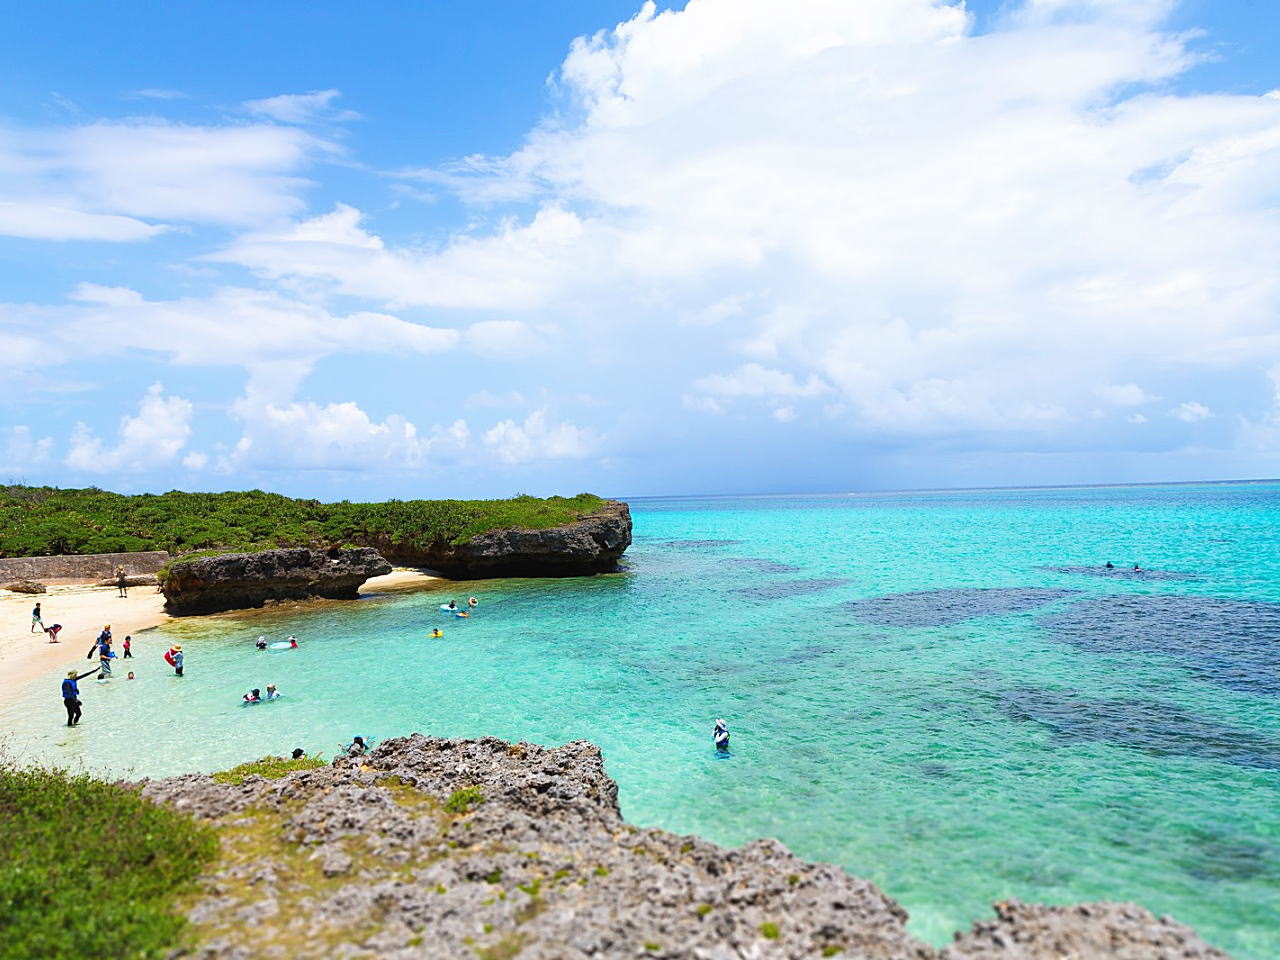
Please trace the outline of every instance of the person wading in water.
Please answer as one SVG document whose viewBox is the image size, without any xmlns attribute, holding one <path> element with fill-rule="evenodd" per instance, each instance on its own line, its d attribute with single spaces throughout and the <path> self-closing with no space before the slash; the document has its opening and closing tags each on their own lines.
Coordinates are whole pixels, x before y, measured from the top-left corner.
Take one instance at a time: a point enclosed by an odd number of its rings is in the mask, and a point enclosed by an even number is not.
<svg viewBox="0 0 1280 960">
<path fill-rule="evenodd" d="M 81 717 L 81 702 L 79 698 L 78 680 L 88 677 L 97 671 L 93 670 L 77 675 L 75 669 L 67 672 L 67 677 L 62 682 L 62 694 L 67 715 L 67 726 L 71 727 L 77 725 Z"/>
</svg>

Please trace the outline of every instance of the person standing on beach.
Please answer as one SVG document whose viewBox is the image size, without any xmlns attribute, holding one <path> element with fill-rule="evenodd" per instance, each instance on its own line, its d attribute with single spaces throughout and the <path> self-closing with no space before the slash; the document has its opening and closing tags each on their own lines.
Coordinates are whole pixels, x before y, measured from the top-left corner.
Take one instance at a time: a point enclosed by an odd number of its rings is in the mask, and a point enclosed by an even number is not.
<svg viewBox="0 0 1280 960">
<path fill-rule="evenodd" d="M 118 590 L 118 597 L 127 598 L 127 577 L 123 566 L 118 566 L 116 574 L 116 582 Z"/>
<path fill-rule="evenodd" d="M 71 727 L 77 725 L 81 717 L 81 701 L 80 701 L 77 681 L 93 674 L 93 670 L 78 675 L 74 669 L 67 673 L 67 677 L 62 682 L 62 694 L 67 715 L 67 726 Z"/>
<path fill-rule="evenodd" d="M 31 632 L 35 632 L 37 625 L 43 630 L 45 629 L 42 620 L 41 603 L 37 602 L 32 611 L 32 615 Z"/>
<path fill-rule="evenodd" d="M 132 658 L 131 647 L 131 635 L 126 635 L 123 642 L 123 658 L 128 659 Z"/>
</svg>

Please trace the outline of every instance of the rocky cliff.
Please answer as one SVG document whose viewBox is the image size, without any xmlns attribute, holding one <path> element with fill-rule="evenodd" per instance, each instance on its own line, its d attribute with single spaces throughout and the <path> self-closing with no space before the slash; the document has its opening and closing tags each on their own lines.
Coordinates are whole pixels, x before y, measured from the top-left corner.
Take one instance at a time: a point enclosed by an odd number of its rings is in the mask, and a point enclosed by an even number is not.
<svg viewBox="0 0 1280 960">
<path fill-rule="evenodd" d="M 632 524 L 627 503 L 607 500 L 597 512 L 565 526 L 543 529 L 504 529 L 480 534 L 461 544 L 440 541 L 424 546 L 391 540 L 380 541 L 374 544 L 381 554 L 394 563 L 429 568 L 456 579 L 516 576 L 576 576 L 612 571 L 631 542 Z"/>
<path fill-rule="evenodd" d="M 392 566 L 370 547 L 352 549 L 314 550 L 302 548 L 231 554 L 175 562 L 163 572 L 162 587 L 168 612 L 175 615 L 199 614 L 249 607 L 259 607 L 270 601 L 312 598 L 355 599 L 360 586 L 369 578 L 390 573 Z"/>
<path fill-rule="evenodd" d="M 222 839 L 220 857 L 201 880 L 202 893 L 189 907 L 199 958 L 355 957 L 571 960 L 644 957 L 719 960 L 837 956 L 867 960 L 1037 960 L 1226 958 L 1180 924 L 1128 904 L 1103 903 L 1067 908 L 1001 903 L 995 921 L 979 923 L 940 953 L 905 932 L 906 911 L 872 885 L 833 866 L 802 862 L 773 840 L 728 851 L 698 838 L 627 826 L 619 814 L 616 784 L 605 774 L 599 748 L 581 741 L 555 749 L 497 740 L 442 740 L 415 735 L 382 743 L 370 756 L 272 779 L 254 776 L 235 786 L 196 774 L 147 784 L 143 794 L 215 823 Z"/>
</svg>

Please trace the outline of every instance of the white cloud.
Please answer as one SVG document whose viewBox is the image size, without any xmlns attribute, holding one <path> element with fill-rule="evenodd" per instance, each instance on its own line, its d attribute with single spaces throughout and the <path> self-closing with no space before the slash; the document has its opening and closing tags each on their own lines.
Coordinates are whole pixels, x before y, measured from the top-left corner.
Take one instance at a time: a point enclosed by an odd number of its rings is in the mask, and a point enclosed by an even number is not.
<svg viewBox="0 0 1280 960">
<path fill-rule="evenodd" d="M 549 425 L 545 410 L 540 409 L 529 414 L 521 425 L 510 419 L 500 422 L 484 434 L 483 443 L 494 451 L 501 460 L 508 463 L 521 463 L 538 460 L 567 459 L 580 459 L 594 455 L 601 441 L 592 431 L 564 422 Z"/>
<path fill-rule="evenodd" d="M 63 306 L 0 304 L 1 343 L 13 336 L 17 352 L 48 363 L 122 354 L 132 351 L 161 353 L 179 365 L 244 367 L 258 374 L 258 387 L 276 399 L 291 399 L 299 380 L 323 357 L 346 352 L 430 354 L 452 348 L 460 338 L 456 331 L 411 323 L 384 313 L 359 312 L 343 315 L 277 293 L 231 287 L 219 289 L 209 297 L 150 302 L 129 288 L 82 284 L 71 294 L 76 303 Z"/>
<path fill-rule="evenodd" d="M 269 117 L 282 123 L 303 125 L 320 121 L 341 122 L 359 118 L 360 114 L 347 110 L 340 111 L 333 108 L 332 101 L 341 94 L 336 88 L 302 94 L 280 95 L 263 99 L 246 101 L 243 105 L 249 113 Z"/>
<path fill-rule="evenodd" d="M 1196 401 L 1187 401 L 1170 411 L 1171 416 L 1188 423 L 1196 423 L 1212 418 L 1214 414 L 1210 408 Z"/>
<path fill-rule="evenodd" d="M 582 254 L 578 246 L 584 223 L 574 214 L 554 205 L 545 206 L 526 227 L 508 221 L 495 233 L 481 237 L 457 235 L 444 250 L 432 252 L 388 248 L 381 238 L 360 228 L 361 212 L 341 203 L 332 212 L 279 231 L 258 231 L 242 237 L 224 250 L 205 259 L 245 265 L 267 280 L 294 278 L 326 281 L 334 293 L 380 300 L 394 306 L 415 305 L 468 308 L 528 309 L 548 304 L 563 285 L 558 275 L 566 265 L 566 256 Z M 586 276 L 595 268 L 595 256 L 572 267 L 572 272 Z"/>
<path fill-rule="evenodd" d="M 794 375 L 752 362 L 743 365 L 729 375 L 711 375 L 695 381 L 694 386 L 705 393 L 720 397 L 813 397 L 829 391 L 830 387 L 814 375 L 803 382 L 799 382 Z"/>
<path fill-rule="evenodd" d="M 25 425 L 15 425 L 0 429 L 0 470 L 8 472 L 17 472 L 38 467 L 48 462 L 53 439 L 46 437 L 35 439 L 30 428 Z"/>
<path fill-rule="evenodd" d="M 773 420 L 783 423 L 794 421 L 798 415 L 794 408 L 790 406 L 781 406 L 774 409 L 772 413 Z"/>
<path fill-rule="evenodd" d="M 204 469 L 207 465 L 209 461 L 209 457 L 207 453 L 196 451 L 192 451 L 185 456 L 182 461 L 183 466 L 188 469 L 194 471 L 199 471 Z"/>
<path fill-rule="evenodd" d="M 508 157 L 476 157 L 424 176 L 481 203 L 526 199 L 538 211 L 528 220 L 485 220 L 439 247 L 399 247 L 380 238 L 348 206 L 289 230 L 259 231 L 217 255 L 270 279 L 300 279 L 386 303 L 519 311 L 528 324 L 552 316 L 565 327 L 564 343 L 634 327 L 650 345 L 677 343 L 706 323 L 724 333 L 708 363 L 731 369 L 745 355 L 767 362 L 779 388 L 739 370 L 697 383 L 707 409 L 733 397 L 812 396 L 830 387 L 832 417 L 853 436 L 936 436 L 981 446 L 990 435 L 1053 438 L 1091 418 L 1099 394 L 1119 408 L 1157 400 L 1128 379 L 1137 368 L 1158 381 L 1231 370 L 1260 377 L 1259 362 L 1280 354 L 1280 282 L 1270 254 L 1280 243 L 1280 227 L 1269 212 L 1280 173 L 1280 97 L 1172 94 L 1167 83 L 1196 61 L 1189 36 L 1160 29 L 1169 4 L 1152 0 L 1033 0 L 978 38 L 963 7 L 926 0 L 692 0 L 683 10 L 658 13 L 651 4 L 625 24 L 574 44 L 556 80 L 565 104 Z"/>
<path fill-rule="evenodd" d="M 166 101 L 189 99 L 189 94 L 176 90 L 157 88 L 144 88 L 132 92 L 129 96 L 134 99 L 148 99 Z"/>
<path fill-rule="evenodd" d="M 75 469 L 101 473 L 124 472 L 140 472 L 169 463 L 186 443 L 191 434 L 192 404 L 185 399 L 175 396 L 165 396 L 163 386 L 156 382 L 141 401 L 137 416 L 123 418 L 120 424 L 118 442 L 114 447 L 108 447 L 83 423 L 78 423 L 72 433 L 65 464 Z"/>
<path fill-rule="evenodd" d="M 260 404 L 247 399 L 236 406 L 236 414 L 246 427 L 229 459 L 232 467 L 369 470 L 418 466 L 428 446 L 418 435 L 416 426 L 401 416 L 392 415 L 377 423 L 353 401 L 321 405 L 311 402 L 296 402 L 281 406 L 270 403 Z"/>
<path fill-rule="evenodd" d="M 1148 418 L 1144 415 L 1139 413 L 1134 413 L 1127 417 L 1128 422 L 1136 424 L 1144 424 L 1148 422 Z"/>
<path fill-rule="evenodd" d="M 133 241 L 147 239 L 167 230 L 165 225 L 152 225 L 130 217 L 106 214 L 94 214 L 55 206 L 0 200 L 0 235 L 39 240 L 76 240 Z"/>
<path fill-rule="evenodd" d="M 297 175 L 314 160 L 335 153 L 333 145 L 299 129 L 263 123 L 221 126 L 191 126 L 153 119 L 129 122 L 104 122 L 32 130 L 0 129 L 0 201 L 9 205 L 8 213 L 0 214 L 0 231 L 17 236 L 45 239 L 137 240 L 163 229 L 145 220 L 241 226 L 269 223 L 299 212 L 308 182 Z"/>
<path fill-rule="evenodd" d="M 1101 386 L 1096 389 L 1095 393 L 1103 399 L 1117 406 L 1138 406 L 1153 402 L 1160 398 L 1147 393 L 1143 388 L 1135 384 L 1126 384 Z"/>
</svg>

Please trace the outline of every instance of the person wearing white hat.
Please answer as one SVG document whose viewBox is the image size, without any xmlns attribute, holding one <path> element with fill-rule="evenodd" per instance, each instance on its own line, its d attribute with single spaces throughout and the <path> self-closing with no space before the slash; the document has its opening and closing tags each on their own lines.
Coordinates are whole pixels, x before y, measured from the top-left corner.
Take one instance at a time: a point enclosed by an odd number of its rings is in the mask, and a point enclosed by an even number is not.
<svg viewBox="0 0 1280 960">
<path fill-rule="evenodd" d="M 713 736 L 713 740 L 717 751 L 722 752 L 728 752 L 730 737 L 726 721 L 722 718 L 716 720 Z"/>
</svg>

